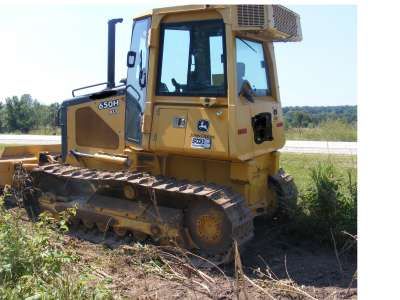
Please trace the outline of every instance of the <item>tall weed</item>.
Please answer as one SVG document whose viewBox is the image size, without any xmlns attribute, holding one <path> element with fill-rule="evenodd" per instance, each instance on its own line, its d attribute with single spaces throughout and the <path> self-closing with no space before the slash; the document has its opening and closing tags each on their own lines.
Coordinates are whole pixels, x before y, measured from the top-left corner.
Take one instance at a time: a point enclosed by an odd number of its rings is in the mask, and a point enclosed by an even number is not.
<svg viewBox="0 0 400 300">
<path fill-rule="evenodd" d="M 66 252 L 62 245 L 61 235 L 47 225 L 57 223 L 59 230 L 66 230 L 62 215 L 58 221 L 46 215 L 41 216 L 40 221 L 35 223 L 23 223 L 20 219 L 21 215 L 14 215 L 0 207 L 0 299 L 79 299 L 110 298 L 106 291 L 99 286 L 92 287 L 86 284 L 79 271 L 71 272 L 67 270 L 78 261 L 78 257 L 72 253 Z"/>
<path fill-rule="evenodd" d="M 343 244 L 347 238 L 343 233 L 343 231 L 356 235 L 357 233 L 357 183 L 355 175 L 349 170 L 344 177 L 334 166 L 330 161 L 320 163 L 311 169 L 310 174 L 311 183 L 300 196 L 300 207 L 297 220 L 299 222 L 307 227 L 306 233 L 323 242 L 331 242 L 331 230 L 339 244 Z M 303 230 L 306 228 L 302 226 L 298 230 Z"/>
</svg>

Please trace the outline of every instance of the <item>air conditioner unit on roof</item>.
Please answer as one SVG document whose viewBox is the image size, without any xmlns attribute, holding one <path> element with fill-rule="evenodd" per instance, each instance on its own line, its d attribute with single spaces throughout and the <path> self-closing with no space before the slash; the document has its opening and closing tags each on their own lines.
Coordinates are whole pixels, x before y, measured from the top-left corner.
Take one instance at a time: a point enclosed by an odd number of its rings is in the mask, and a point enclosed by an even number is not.
<svg viewBox="0 0 400 300">
<path fill-rule="evenodd" d="M 239 31 L 245 31 L 252 32 L 259 36 L 276 42 L 283 41 L 289 41 L 293 42 L 302 40 L 302 35 L 299 15 L 283 6 L 279 5 L 235 5 L 233 10 L 234 12 L 233 20 L 236 20 L 233 25 L 233 29 Z"/>
</svg>

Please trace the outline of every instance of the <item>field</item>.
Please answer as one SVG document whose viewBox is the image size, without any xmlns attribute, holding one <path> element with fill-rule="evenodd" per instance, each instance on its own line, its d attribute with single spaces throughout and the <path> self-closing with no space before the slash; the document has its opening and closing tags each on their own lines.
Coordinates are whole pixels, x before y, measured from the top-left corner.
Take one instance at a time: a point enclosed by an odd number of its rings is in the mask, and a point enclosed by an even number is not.
<svg viewBox="0 0 400 300">
<path fill-rule="evenodd" d="M 287 140 L 313 140 L 320 141 L 318 140 L 329 141 L 342 141 L 353 142 L 357 141 L 357 128 L 350 124 L 337 120 L 329 120 L 322 123 L 315 127 L 305 128 L 287 128 L 285 134 Z"/>
<path fill-rule="evenodd" d="M 299 211 L 301 217 L 288 220 L 282 217 L 266 220 L 256 220 L 255 238 L 246 249 L 241 250 L 241 260 L 218 268 L 211 266 L 200 268 L 181 253 L 172 252 L 166 248 L 120 240 L 116 241 L 113 237 L 78 230 L 62 233 L 66 230 L 64 222 L 46 218 L 35 224 L 29 223 L 23 210 L 15 208 L 0 212 L 0 298 L 11 299 L 31 297 L 35 299 L 118 299 L 122 298 L 137 299 L 176 299 L 181 298 L 204 299 L 333 299 L 344 298 L 349 299 L 357 297 L 356 278 L 356 248 L 354 239 L 330 239 L 332 231 L 318 231 L 315 215 Z M 340 177 L 345 179 L 349 172 L 356 176 L 357 158 L 353 156 L 337 156 L 282 153 L 282 167 L 294 176 L 300 192 L 300 202 L 313 201 L 308 191 L 316 184 L 311 174 L 322 165 L 334 164 L 337 171 L 322 184 L 328 184 Z"/>
</svg>

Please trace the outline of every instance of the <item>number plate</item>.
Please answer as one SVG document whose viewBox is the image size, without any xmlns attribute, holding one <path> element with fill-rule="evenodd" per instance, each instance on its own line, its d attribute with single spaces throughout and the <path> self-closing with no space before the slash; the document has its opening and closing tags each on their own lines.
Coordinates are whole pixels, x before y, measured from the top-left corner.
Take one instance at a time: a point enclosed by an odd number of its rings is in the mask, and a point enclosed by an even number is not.
<svg viewBox="0 0 400 300">
<path fill-rule="evenodd" d="M 211 139 L 210 137 L 202 136 L 194 136 L 192 137 L 191 146 L 192 148 L 209 149 L 211 148 Z"/>
</svg>

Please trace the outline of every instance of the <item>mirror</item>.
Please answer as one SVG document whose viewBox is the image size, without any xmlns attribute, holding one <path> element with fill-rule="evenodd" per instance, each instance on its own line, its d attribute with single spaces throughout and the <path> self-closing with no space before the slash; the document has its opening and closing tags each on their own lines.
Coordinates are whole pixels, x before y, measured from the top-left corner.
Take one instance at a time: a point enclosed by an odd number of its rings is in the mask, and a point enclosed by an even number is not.
<svg viewBox="0 0 400 300">
<path fill-rule="evenodd" d="M 244 97 L 245 98 L 250 102 L 254 102 L 253 94 L 254 94 L 249 81 L 245 80 L 243 82 L 240 90 L 239 95 Z"/>
<path fill-rule="evenodd" d="M 127 55 L 127 67 L 129 68 L 133 68 L 135 66 L 136 58 L 136 52 L 134 51 L 129 51 Z"/>
<path fill-rule="evenodd" d="M 146 74 L 145 70 L 141 69 L 143 70 L 140 70 L 139 75 L 139 85 L 142 89 L 143 88 L 146 86 Z"/>
</svg>

